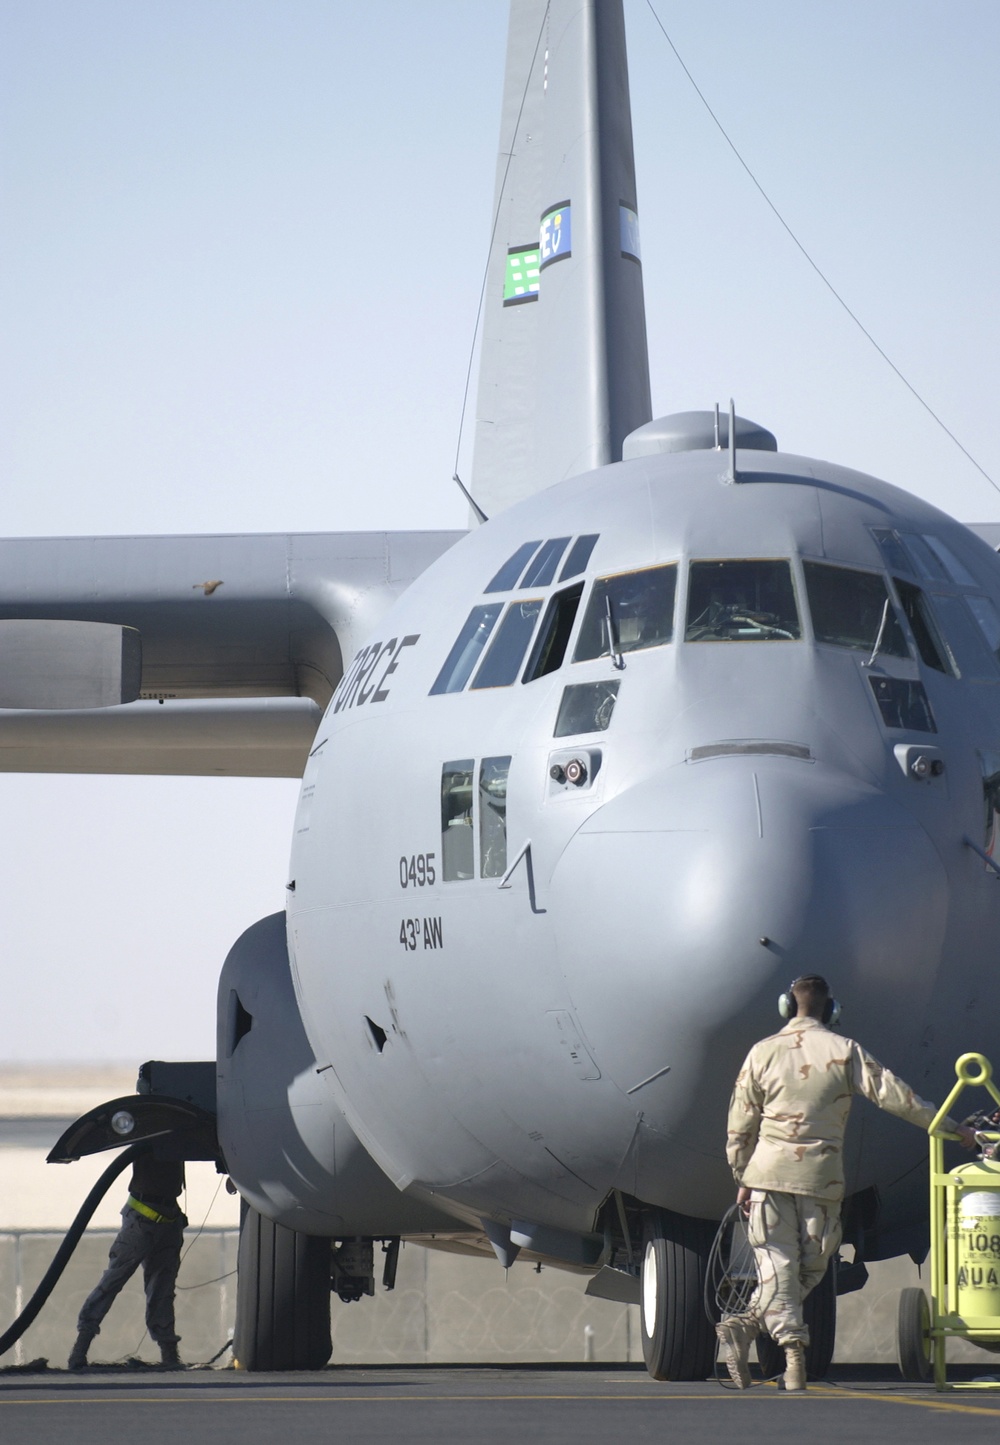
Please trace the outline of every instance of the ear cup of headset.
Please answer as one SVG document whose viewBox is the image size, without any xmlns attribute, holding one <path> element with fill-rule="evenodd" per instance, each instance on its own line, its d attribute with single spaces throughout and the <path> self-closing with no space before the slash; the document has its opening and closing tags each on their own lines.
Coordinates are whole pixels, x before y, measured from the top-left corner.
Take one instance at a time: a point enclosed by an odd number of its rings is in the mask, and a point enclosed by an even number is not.
<svg viewBox="0 0 1000 1445">
<path fill-rule="evenodd" d="M 788 990 L 779 995 L 777 1005 L 779 1014 L 782 1019 L 788 1020 L 796 1017 L 798 1005 L 791 988 L 799 980 L 795 980 Z M 827 998 L 822 1015 L 822 1023 L 828 1027 L 833 1027 L 838 1021 L 842 1012 L 840 1003 L 832 995 Z"/>
</svg>

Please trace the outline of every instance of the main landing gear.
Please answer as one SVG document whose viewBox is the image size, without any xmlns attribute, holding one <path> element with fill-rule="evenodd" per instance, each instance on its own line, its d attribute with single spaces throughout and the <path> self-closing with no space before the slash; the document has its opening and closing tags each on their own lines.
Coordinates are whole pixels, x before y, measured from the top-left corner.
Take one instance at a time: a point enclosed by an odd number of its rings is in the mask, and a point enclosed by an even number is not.
<svg viewBox="0 0 1000 1445">
<path fill-rule="evenodd" d="M 707 1265 L 717 1227 L 713 1222 L 682 1216 L 665 1210 L 651 1209 L 645 1212 L 643 1227 L 643 1253 L 640 1282 L 641 1326 L 644 1358 L 650 1374 L 657 1380 L 698 1380 L 713 1373 L 716 1341 L 713 1324 L 706 1317 L 704 1300 Z"/>
<path fill-rule="evenodd" d="M 237 1299 L 233 1354 L 240 1367 L 250 1371 L 317 1370 L 326 1364 L 332 1352 L 330 1307 L 331 1285 L 331 1240 L 308 1236 L 278 1225 L 244 1204 L 239 1241 Z"/>
</svg>

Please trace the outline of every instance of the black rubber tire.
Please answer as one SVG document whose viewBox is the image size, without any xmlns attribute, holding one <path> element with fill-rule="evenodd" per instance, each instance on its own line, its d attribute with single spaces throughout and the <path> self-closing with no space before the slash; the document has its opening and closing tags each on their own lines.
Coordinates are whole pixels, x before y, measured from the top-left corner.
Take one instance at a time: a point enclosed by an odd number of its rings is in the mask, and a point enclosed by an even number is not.
<svg viewBox="0 0 1000 1445">
<path fill-rule="evenodd" d="M 833 1261 L 822 1281 L 806 1298 L 803 1311 L 804 1320 L 809 1330 L 810 1343 L 806 1351 L 806 1366 L 808 1380 L 820 1380 L 827 1376 L 834 1353 L 836 1337 L 836 1269 Z M 785 1366 L 784 1350 L 765 1333 L 758 1336 L 756 1343 L 758 1361 L 764 1378 L 771 1379 L 783 1374 Z"/>
<path fill-rule="evenodd" d="M 276 1224 L 245 1205 L 242 1215 L 238 1255 L 237 1295 L 233 1353 L 239 1367 L 248 1371 L 316 1370 L 325 1366 L 332 1352 L 330 1313 L 330 1239 L 310 1237 Z"/>
<path fill-rule="evenodd" d="M 930 1313 L 927 1297 L 921 1288 L 909 1287 L 901 1291 L 898 1305 L 897 1320 L 897 1361 L 904 1380 L 916 1383 L 926 1383 L 930 1378 L 933 1370 L 930 1333 Z"/>
<path fill-rule="evenodd" d="M 712 1323 L 706 1318 L 704 1300 L 707 1264 L 717 1226 L 712 1222 L 674 1214 L 668 1211 L 649 1209 L 645 1215 L 643 1233 L 643 1260 L 640 1284 L 640 1314 L 644 1358 L 650 1375 L 656 1380 L 702 1380 L 713 1372 L 716 1342 Z"/>
</svg>

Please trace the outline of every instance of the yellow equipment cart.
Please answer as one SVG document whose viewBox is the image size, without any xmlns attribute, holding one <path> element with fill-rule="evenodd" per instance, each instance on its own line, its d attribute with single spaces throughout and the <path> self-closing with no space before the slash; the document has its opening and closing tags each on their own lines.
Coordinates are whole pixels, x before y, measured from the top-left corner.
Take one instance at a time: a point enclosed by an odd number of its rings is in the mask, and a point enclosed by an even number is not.
<svg viewBox="0 0 1000 1445">
<path fill-rule="evenodd" d="M 897 1344 L 900 1368 L 906 1380 L 927 1380 L 932 1372 L 936 1389 L 1000 1389 L 1000 1381 L 949 1386 L 946 1375 L 946 1343 L 949 1337 L 962 1338 L 1000 1354 L 1000 1158 L 991 1157 L 1000 1145 L 1000 1133 L 977 1132 L 984 1156 L 945 1173 L 943 1161 L 943 1139 L 956 1137 L 942 1130 L 942 1122 L 967 1087 L 984 1087 L 999 1107 L 1000 1093 L 992 1080 L 992 1064 L 980 1053 L 966 1053 L 955 1062 L 957 1081 L 929 1127 L 930 1157 L 930 1301 L 919 1287 L 902 1291 L 899 1303 Z"/>
</svg>

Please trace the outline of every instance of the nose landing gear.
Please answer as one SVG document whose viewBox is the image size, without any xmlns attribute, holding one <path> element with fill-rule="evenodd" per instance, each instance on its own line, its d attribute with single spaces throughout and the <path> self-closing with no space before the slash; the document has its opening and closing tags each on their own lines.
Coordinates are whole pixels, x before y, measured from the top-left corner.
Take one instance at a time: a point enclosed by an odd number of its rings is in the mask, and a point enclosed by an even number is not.
<svg viewBox="0 0 1000 1445">
<path fill-rule="evenodd" d="M 712 1324 L 706 1316 L 704 1300 L 707 1265 L 717 1227 L 714 1222 L 687 1217 L 664 1210 L 651 1209 L 646 1212 L 643 1227 L 643 1254 L 640 1284 L 642 1341 L 645 1363 L 650 1374 L 657 1380 L 701 1380 L 712 1373 L 716 1342 Z"/>
</svg>

